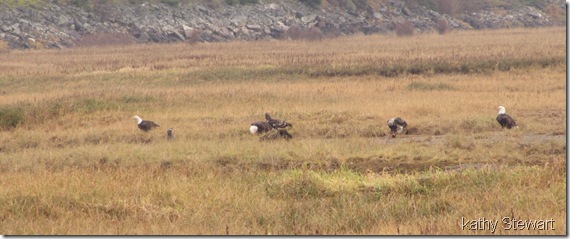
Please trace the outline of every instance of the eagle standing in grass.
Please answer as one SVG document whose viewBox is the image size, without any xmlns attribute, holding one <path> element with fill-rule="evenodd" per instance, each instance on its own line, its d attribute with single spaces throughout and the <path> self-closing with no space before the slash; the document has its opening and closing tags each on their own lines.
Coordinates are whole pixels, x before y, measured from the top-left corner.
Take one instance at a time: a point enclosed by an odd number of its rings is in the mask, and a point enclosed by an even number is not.
<svg viewBox="0 0 570 239">
<path fill-rule="evenodd" d="M 397 118 L 393 118 L 387 121 L 388 125 L 391 130 L 391 134 L 393 138 L 395 138 L 397 134 L 401 134 L 405 129 L 407 127 L 407 123 L 402 119 L 399 117 L 395 117 Z"/>
<path fill-rule="evenodd" d="M 269 131 L 273 129 L 273 127 L 267 122 L 262 121 L 258 121 L 253 123 L 252 123 L 250 127 L 250 132 L 253 134 L 262 134 Z"/>
<path fill-rule="evenodd" d="M 144 120 L 142 119 L 138 116 L 134 116 L 134 120 L 135 118 L 137 121 L 138 128 L 142 130 L 143 131 L 147 132 L 153 129 L 154 128 L 160 127 L 159 125 L 152 121 L 148 120 Z"/>
<path fill-rule="evenodd" d="M 292 127 L 292 124 L 289 123 L 278 119 L 273 119 L 267 111 L 265 114 L 265 117 L 267 121 L 272 128 L 277 129 L 281 128 Z"/>
<path fill-rule="evenodd" d="M 498 115 L 496 119 L 503 129 L 506 127 L 508 129 L 510 129 L 514 127 L 518 128 L 518 127 L 515 121 L 511 116 L 506 114 L 506 111 L 504 106 L 499 106 L 498 108 L 499 110 Z"/>
</svg>

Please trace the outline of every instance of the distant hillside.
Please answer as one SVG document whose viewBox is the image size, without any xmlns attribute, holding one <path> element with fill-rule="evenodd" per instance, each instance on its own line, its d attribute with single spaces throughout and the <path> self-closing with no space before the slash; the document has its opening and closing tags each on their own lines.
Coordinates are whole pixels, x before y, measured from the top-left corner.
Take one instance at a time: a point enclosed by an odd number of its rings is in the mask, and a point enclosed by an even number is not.
<svg viewBox="0 0 570 239">
<path fill-rule="evenodd" d="M 76 46 L 156 42 L 204 42 L 244 40 L 293 39 L 314 40 L 354 34 L 384 34 L 411 35 L 422 32 L 438 32 L 443 35 L 449 30 L 466 29 L 565 26 L 565 2 L 561 0 L 486 0 L 482 1 L 442 0 L 293 0 L 286 1 L 268 0 L 105 0 L 5 0 L 0 3 L 0 50 L 23 48 L 64 48 Z"/>
</svg>

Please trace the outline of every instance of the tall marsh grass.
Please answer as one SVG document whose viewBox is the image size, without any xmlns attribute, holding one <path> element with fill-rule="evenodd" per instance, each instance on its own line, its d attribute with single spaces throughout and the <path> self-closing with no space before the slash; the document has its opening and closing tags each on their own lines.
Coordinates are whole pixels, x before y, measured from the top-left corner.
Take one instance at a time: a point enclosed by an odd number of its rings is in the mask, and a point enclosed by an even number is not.
<svg viewBox="0 0 570 239">
<path fill-rule="evenodd" d="M 14 51 L 0 55 L 0 185 L 0 233 L 6 235 L 61 234 L 85 235 L 90 234 L 115 235 L 131 234 L 284 235 L 300 234 L 355 235 L 372 234 L 395 235 L 525 235 L 566 234 L 566 98 L 564 28 L 454 32 L 406 37 L 386 36 L 339 37 L 333 40 L 113 46 L 56 50 Z M 508 215 L 527 220 L 555 220 L 555 231 L 524 230 L 472 231 L 459 227 L 462 218 L 474 220 L 482 217 L 499 220 Z M 262 141 L 248 132 L 251 122 L 263 120 L 265 112 L 292 123 L 292 140 Z M 408 134 L 391 138 L 385 121 L 398 115 L 409 123 Z M 495 120 L 499 104 L 518 121 L 519 130 L 502 130 Z M 144 134 L 136 127 L 135 114 L 158 123 L 162 127 Z M 175 128 L 176 140 L 166 140 L 166 128 Z"/>
</svg>

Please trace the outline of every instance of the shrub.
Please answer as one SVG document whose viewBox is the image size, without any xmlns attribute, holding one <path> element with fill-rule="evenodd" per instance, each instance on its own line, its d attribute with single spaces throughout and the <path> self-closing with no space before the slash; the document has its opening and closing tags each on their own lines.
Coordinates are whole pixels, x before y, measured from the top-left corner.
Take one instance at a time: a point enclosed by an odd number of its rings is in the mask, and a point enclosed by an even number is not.
<svg viewBox="0 0 570 239">
<path fill-rule="evenodd" d="M 180 2 L 180 0 L 161 0 L 161 2 L 170 6 L 178 6 L 178 5 Z"/>
<path fill-rule="evenodd" d="M 407 88 L 410 90 L 432 91 L 435 90 L 455 90 L 455 87 L 445 83 L 441 83 L 433 84 L 418 82 L 413 82 L 409 84 Z"/>
<path fill-rule="evenodd" d="M 436 3 L 439 12 L 445 14 L 452 16 L 454 16 L 461 11 L 462 7 L 461 5 L 461 1 L 457 0 L 438 0 Z"/>
<path fill-rule="evenodd" d="M 320 40 L 322 37 L 322 33 L 320 29 L 316 27 L 312 27 L 308 29 L 303 29 L 299 27 L 295 26 L 291 26 L 284 34 L 284 38 L 289 38 L 293 40 Z"/>
<path fill-rule="evenodd" d="M 396 32 L 397 36 L 410 36 L 414 34 L 414 27 L 413 23 L 409 21 L 406 21 L 402 23 L 398 23 L 396 26 Z"/>
<path fill-rule="evenodd" d="M 202 36 L 201 38 L 202 32 L 202 31 L 195 29 L 194 30 L 193 29 L 189 35 L 190 36 L 186 36 L 186 39 L 188 43 L 193 44 L 203 41 Z"/>
<path fill-rule="evenodd" d="M 4 129 L 14 128 L 16 127 L 25 121 L 25 117 L 23 109 L 20 107 L 3 107 L 5 108 L 0 108 L 0 127 Z"/>
<path fill-rule="evenodd" d="M 10 49 L 10 47 L 8 43 L 4 41 L 0 41 L 0 53 L 4 52 L 8 52 Z"/>
<path fill-rule="evenodd" d="M 70 4 L 76 6 L 76 7 L 85 8 L 89 7 L 89 0 L 70 0 Z"/>
<path fill-rule="evenodd" d="M 76 43 L 77 46 L 97 46 L 114 45 L 118 45 L 131 44 L 136 42 L 133 36 L 125 33 L 89 33 L 83 35 Z"/>
<path fill-rule="evenodd" d="M 448 32 L 450 28 L 447 20 L 442 18 L 443 19 L 438 20 L 436 27 L 437 30 L 439 34 L 443 34 L 442 35 Z"/>
<path fill-rule="evenodd" d="M 248 4 L 256 4 L 260 2 L 257 0 L 225 0 L 226 4 L 230 5 L 243 4 L 241 5 Z"/>
<path fill-rule="evenodd" d="M 323 0 L 298 0 L 302 3 L 310 7 L 315 8 L 319 7 L 321 5 L 322 1 Z"/>
<path fill-rule="evenodd" d="M 36 40 L 34 40 L 28 39 L 28 43 L 30 47 L 30 48 L 35 49 L 43 49 L 44 47 L 44 46 L 40 41 Z"/>
<path fill-rule="evenodd" d="M 467 137 L 462 135 L 450 135 L 446 137 L 445 145 L 450 148 L 460 149 L 465 150 L 473 150 L 476 148 L 476 144 L 475 140 L 471 137 Z"/>
<path fill-rule="evenodd" d="M 545 7 L 544 12 L 551 16 L 553 18 L 559 20 L 565 20 L 565 9 L 556 4 L 552 4 Z"/>
</svg>

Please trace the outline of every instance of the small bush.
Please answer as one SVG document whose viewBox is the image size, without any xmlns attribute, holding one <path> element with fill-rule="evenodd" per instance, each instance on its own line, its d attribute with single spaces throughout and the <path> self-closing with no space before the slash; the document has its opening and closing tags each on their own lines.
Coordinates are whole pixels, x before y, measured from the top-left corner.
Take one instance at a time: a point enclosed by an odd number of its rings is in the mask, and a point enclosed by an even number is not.
<svg viewBox="0 0 570 239">
<path fill-rule="evenodd" d="M 413 82 L 409 84 L 407 88 L 410 90 L 430 91 L 437 90 L 456 90 L 456 88 L 448 84 L 444 83 L 431 84 L 427 83 L 419 82 Z"/>
<path fill-rule="evenodd" d="M 201 38 L 202 32 L 202 31 L 195 29 L 188 35 L 190 36 L 186 36 L 187 42 L 191 44 L 194 44 L 203 41 L 202 36 Z"/>
<path fill-rule="evenodd" d="M 34 40 L 29 39 L 28 42 L 29 46 L 33 49 L 44 49 L 44 46 L 40 41 Z"/>
<path fill-rule="evenodd" d="M 161 2 L 170 6 L 178 6 L 178 5 L 180 2 L 180 0 L 161 0 Z"/>
<path fill-rule="evenodd" d="M 0 41 L 0 53 L 4 52 L 8 52 L 10 49 L 10 47 L 8 43 L 4 41 Z"/>
<path fill-rule="evenodd" d="M 448 32 L 450 28 L 447 20 L 442 18 L 443 19 L 438 20 L 436 27 L 437 30 L 439 34 L 443 34 L 442 35 Z"/>
<path fill-rule="evenodd" d="M 544 12 L 551 16 L 553 18 L 559 20 L 565 20 L 565 10 L 557 4 L 552 4 L 545 7 Z"/>
<path fill-rule="evenodd" d="M 302 200 L 318 198 L 330 197 L 336 194 L 326 187 L 322 181 L 318 179 L 314 172 L 310 171 L 304 170 L 302 174 L 291 176 L 293 177 L 266 183 L 266 192 L 269 197 L 282 199 L 286 198 L 289 199 Z"/>
<path fill-rule="evenodd" d="M 225 0 L 226 4 L 231 5 L 235 5 L 239 4 L 243 5 L 248 4 L 256 4 L 260 2 L 257 0 Z"/>
<path fill-rule="evenodd" d="M 292 26 L 283 34 L 284 38 L 289 38 L 293 40 L 310 40 L 308 41 L 316 40 L 320 40 L 322 37 L 322 33 L 319 28 L 313 27 L 312 27 L 308 29 L 304 29 L 296 26 Z"/>
<path fill-rule="evenodd" d="M 0 127 L 4 129 L 7 129 L 14 128 L 23 123 L 25 120 L 24 110 L 20 107 L 6 107 L 0 109 Z"/>
<path fill-rule="evenodd" d="M 499 126 L 498 125 L 494 119 L 494 117 L 487 118 L 481 117 L 483 118 L 466 119 L 462 121 L 459 125 L 462 130 L 469 132 L 479 132 L 491 130 L 497 126 Z"/>
<path fill-rule="evenodd" d="M 410 36 L 414 34 L 414 27 L 413 23 L 409 21 L 406 21 L 402 23 L 398 23 L 396 26 L 396 32 L 397 36 Z"/>
<path fill-rule="evenodd" d="M 460 135 L 449 135 L 446 139 L 445 145 L 450 148 L 460 149 L 465 150 L 474 150 L 476 146 L 476 142 L 473 138 Z"/>
<path fill-rule="evenodd" d="M 151 96 L 146 95 L 142 96 L 138 96 L 131 95 L 127 96 L 124 96 L 122 97 L 122 101 L 126 103 L 146 103 L 155 101 L 155 99 Z"/>
<path fill-rule="evenodd" d="M 89 7 L 89 0 L 69 0 L 70 4 L 76 6 L 76 7 L 85 8 Z"/>
<path fill-rule="evenodd" d="M 455 0 L 437 0 L 436 4 L 439 12 L 450 16 L 454 16 L 461 11 L 462 7 L 461 2 L 463 1 Z"/>
<path fill-rule="evenodd" d="M 322 1 L 323 0 L 298 0 L 302 3 L 310 7 L 315 8 L 319 7 L 321 5 Z"/>
<path fill-rule="evenodd" d="M 94 99 L 83 99 L 83 100 L 76 102 L 74 102 L 72 107 L 73 111 L 77 111 L 87 113 L 92 113 L 94 112 L 108 110 L 113 109 L 117 109 L 118 107 L 117 103 L 112 102 Z"/>
<path fill-rule="evenodd" d="M 76 42 L 77 46 L 97 46 L 118 45 L 131 44 L 136 42 L 133 36 L 125 33 L 97 33 L 93 34 L 89 33 L 84 35 Z"/>
</svg>

